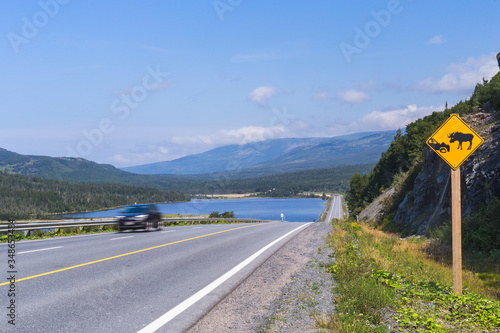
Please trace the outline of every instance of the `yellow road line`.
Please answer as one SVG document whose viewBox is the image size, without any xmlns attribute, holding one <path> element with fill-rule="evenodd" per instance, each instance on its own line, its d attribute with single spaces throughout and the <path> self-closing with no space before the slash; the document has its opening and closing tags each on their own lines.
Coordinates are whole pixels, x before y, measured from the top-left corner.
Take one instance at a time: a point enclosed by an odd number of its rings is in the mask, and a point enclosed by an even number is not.
<svg viewBox="0 0 500 333">
<path fill-rule="evenodd" d="M 258 225 L 252 225 L 230 229 L 213 233 L 208 234 L 186 239 L 164 244 L 148 248 L 135 251 L 114 256 L 93 261 L 64 268 L 35 275 L 19 279 L 16 279 L 16 282 L 27 280 L 56 273 L 65 271 L 80 267 L 89 265 L 114 259 L 155 249 L 184 242 L 188 241 L 202 238 L 219 234 L 230 231 L 242 229 L 256 226 Z M 0 283 L 0 286 L 7 285 L 11 282 Z"/>
</svg>

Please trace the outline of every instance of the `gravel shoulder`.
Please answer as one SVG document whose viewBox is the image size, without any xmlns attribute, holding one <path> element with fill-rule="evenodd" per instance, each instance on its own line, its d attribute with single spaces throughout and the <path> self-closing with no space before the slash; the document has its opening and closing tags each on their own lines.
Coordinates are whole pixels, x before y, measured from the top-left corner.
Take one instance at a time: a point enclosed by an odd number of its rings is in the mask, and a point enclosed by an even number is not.
<svg viewBox="0 0 500 333">
<path fill-rule="evenodd" d="M 239 286 L 230 294 L 220 302 L 204 317 L 187 332 L 316 332 L 315 321 L 334 312 L 334 307 L 332 290 L 334 282 L 330 274 L 326 272 L 326 267 L 333 263 L 333 250 L 326 245 L 325 239 L 332 227 L 326 223 L 314 223 L 302 231 L 289 241 L 259 267 Z"/>
</svg>

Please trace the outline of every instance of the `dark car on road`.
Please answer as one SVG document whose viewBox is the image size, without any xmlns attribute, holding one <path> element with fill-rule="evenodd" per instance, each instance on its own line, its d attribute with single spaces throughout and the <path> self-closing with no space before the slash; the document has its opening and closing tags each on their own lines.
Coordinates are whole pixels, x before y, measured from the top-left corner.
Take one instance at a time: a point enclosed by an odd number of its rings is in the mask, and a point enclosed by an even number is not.
<svg viewBox="0 0 500 333">
<path fill-rule="evenodd" d="M 124 230 L 131 229 L 143 229 L 150 230 L 155 229 L 160 230 L 163 225 L 161 221 L 161 213 L 156 205 L 152 204 L 136 204 L 125 207 L 120 211 L 118 217 L 117 215 L 118 228 L 120 232 Z"/>
</svg>

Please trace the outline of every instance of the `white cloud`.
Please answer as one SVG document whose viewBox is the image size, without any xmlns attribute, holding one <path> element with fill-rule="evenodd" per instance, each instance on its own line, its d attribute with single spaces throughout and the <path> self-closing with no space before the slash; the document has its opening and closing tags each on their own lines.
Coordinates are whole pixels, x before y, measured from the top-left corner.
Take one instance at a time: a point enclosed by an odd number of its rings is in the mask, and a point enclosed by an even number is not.
<svg viewBox="0 0 500 333">
<path fill-rule="evenodd" d="M 415 105 L 408 105 L 408 106 L 398 109 L 386 111 L 373 111 L 352 122 L 347 125 L 340 125 L 329 129 L 329 131 L 335 135 L 368 131 L 376 131 L 389 130 L 401 128 L 405 128 L 408 124 L 433 112 L 443 110 L 445 106 L 433 107 L 435 106 L 425 107 L 418 107 Z"/>
<path fill-rule="evenodd" d="M 162 146 L 148 145 L 150 146 L 144 146 L 136 147 L 126 154 L 117 154 L 112 156 L 109 160 L 117 165 L 122 166 L 129 166 L 150 163 L 167 160 L 169 156 L 170 150 Z"/>
<path fill-rule="evenodd" d="M 270 86 L 262 86 L 255 89 L 249 94 L 248 99 L 254 103 L 255 103 L 260 106 L 267 106 L 267 101 L 271 98 L 277 95 L 281 94 L 281 92 L 274 87 Z"/>
<path fill-rule="evenodd" d="M 135 165 L 136 159 L 137 158 L 132 158 L 130 155 L 126 156 L 122 154 L 116 154 L 110 158 L 110 161 L 114 162 L 117 165 L 123 166 L 126 165 Z M 141 157 L 139 160 L 143 160 Z"/>
<path fill-rule="evenodd" d="M 273 138 L 282 137 L 285 132 L 285 129 L 283 125 L 278 125 L 273 127 L 245 126 L 237 129 L 227 130 L 222 130 L 212 135 L 206 136 L 197 136 L 175 137 L 171 138 L 171 142 L 181 145 L 202 145 L 214 147 L 231 144 L 245 144 L 247 143 L 261 141 Z"/>
<path fill-rule="evenodd" d="M 455 92 L 465 92 L 473 90 L 477 83 L 481 83 L 483 78 L 490 80 L 489 79 L 498 72 L 497 64 L 494 53 L 489 54 L 491 55 L 483 55 L 478 58 L 470 57 L 464 63 L 451 64 L 447 69 L 448 72 L 439 79 L 431 78 L 421 81 L 414 85 L 412 89 L 421 90 L 430 93 Z"/>
<path fill-rule="evenodd" d="M 371 98 L 369 94 L 363 91 L 359 90 L 350 89 L 348 90 L 344 90 L 337 92 L 337 98 L 346 103 L 353 104 L 355 104 L 365 102 L 371 100 Z"/>
<path fill-rule="evenodd" d="M 121 167 L 145 164 L 176 159 L 188 155 L 200 153 L 221 146 L 235 144 L 244 144 L 261 141 L 269 139 L 285 137 L 288 132 L 283 125 L 278 125 L 273 127 L 246 126 L 236 129 L 222 130 L 210 135 L 186 136 L 177 136 L 169 138 L 155 145 L 137 145 L 132 148 L 129 148 L 127 152 L 115 155 L 108 159 L 108 162 Z"/>
<path fill-rule="evenodd" d="M 374 79 L 368 81 L 360 83 L 360 85 L 359 85 L 362 90 L 375 91 L 379 91 L 380 89 L 379 85 Z"/>
<path fill-rule="evenodd" d="M 447 42 L 446 38 L 445 40 L 443 36 L 444 35 L 435 35 L 434 37 L 427 42 L 427 44 L 442 44 Z"/>
<path fill-rule="evenodd" d="M 358 127 L 374 130 L 379 130 L 403 128 L 410 123 L 418 119 L 430 114 L 438 109 L 442 110 L 444 107 L 437 108 L 433 106 L 429 107 L 421 107 L 419 108 L 413 104 L 401 109 L 382 112 L 380 111 L 373 111 L 356 121 Z"/>
<path fill-rule="evenodd" d="M 323 92 L 315 93 L 317 94 L 313 95 L 313 99 L 318 100 L 328 101 L 331 100 L 331 99 L 328 92 L 324 91 Z"/>
<path fill-rule="evenodd" d="M 239 144 L 244 144 L 252 142 L 256 142 L 278 137 L 285 133 L 285 129 L 283 125 L 279 125 L 272 127 L 268 127 L 248 126 L 242 127 L 236 130 L 224 130 L 215 135 L 218 140 L 229 140 Z"/>
</svg>

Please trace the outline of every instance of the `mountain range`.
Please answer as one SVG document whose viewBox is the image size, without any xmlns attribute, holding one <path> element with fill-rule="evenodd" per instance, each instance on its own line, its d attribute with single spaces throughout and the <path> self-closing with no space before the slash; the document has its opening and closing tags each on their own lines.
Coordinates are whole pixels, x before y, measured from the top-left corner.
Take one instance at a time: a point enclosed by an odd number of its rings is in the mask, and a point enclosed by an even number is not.
<svg viewBox="0 0 500 333">
<path fill-rule="evenodd" d="M 382 132 L 360 133 L 346 136 L 329 138 L 277 139 L 243 145 L 232 145 L 220 147 L 201 154 L 187 156 L 173 161 L 157 163 L 129 168 L 119 169 L 109 164 L 99 164 L 82 158 L 23 155 L 0 148 L 0 172 L 78 183 L 94 183 L 98 184 L 109 183 L 153 188 L 161 190 L 173 190 L 191 194 L 250 192 L 256 191 L 269 182 L 286 185 L 300 181 L 304 190 L 308 182 L 313 182 L 316 189 L 345 190 L 346 181 L 354 172 L 365 173 L 369 171 L 391 142 L 395 132 Z"/>
<path fill-rule="evenodd" d="M 229 145 L 216 148 L 203 153 L 183 157 L 175 160 L 122 168 L 122 170 L 139 174 L 203 174 L 229 172 L 239 178 L 245 178 L 320 168 L 362 164 L 375 163 L 391 143 L 396 131 L 386 131 L 382 132 L 368 132 L 334 137 L 314 138 L 292 138 L 274 139 L 241 145 Z"/>
</svg>

